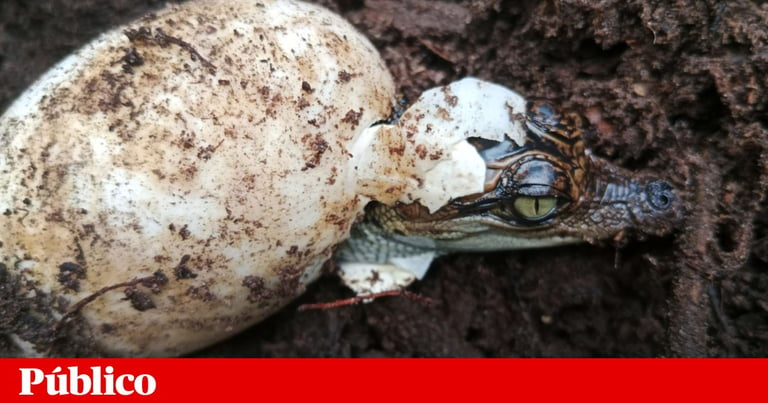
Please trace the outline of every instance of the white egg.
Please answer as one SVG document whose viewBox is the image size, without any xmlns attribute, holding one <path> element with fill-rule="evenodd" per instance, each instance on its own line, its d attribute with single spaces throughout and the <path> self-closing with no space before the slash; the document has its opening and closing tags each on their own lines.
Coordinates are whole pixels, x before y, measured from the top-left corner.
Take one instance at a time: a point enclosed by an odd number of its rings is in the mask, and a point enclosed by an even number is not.
<svg viewBox="0 0 768 403">
<path fill-rule="evenodd" d="M 318 277 L 320 268 L 343 238 L 369 199 L 357 194 L 354 147 L 364 129 L 389 116 L 395 91 L 392 79 L 374 47 L 344 19 L 320 7 L 293 1 L 240 2 L 209 0 L 175 5 L 103 35 L 56 65 L 14 103 L 0 119 L 0 243 L 1 270 L 31 310 L 17 314 L 13 335 L 24 355 L 47 354 L 57 337 L 83 341 L 82 353 L 133 356 L 179 355 L 221 340 L 261 320 L 303 291 L 304 285 Z"/>
</svg>

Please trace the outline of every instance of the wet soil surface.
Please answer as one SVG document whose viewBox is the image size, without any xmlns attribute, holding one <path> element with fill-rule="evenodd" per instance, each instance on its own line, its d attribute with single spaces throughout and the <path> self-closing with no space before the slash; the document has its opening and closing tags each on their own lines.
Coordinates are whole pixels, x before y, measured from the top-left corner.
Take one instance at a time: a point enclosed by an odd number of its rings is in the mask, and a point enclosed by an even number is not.
<svg viewBox="0 0 768 403">
<path fill-rule="evenodd" d="M 626 167 L 667 179 L 685 192 L 686 218 L 676 233 L 662 238 L 628 238 L 618 242 L 496 254 L 448 256 L 434 263 L 427 277 L 410 290 L 436 301 L 429 306 L 401 297 L 382 298 L 366 305 L 298 312 L 299 304 L 338 300 L 352 296 L 333 275 L 325 276 L 297 301 L 263 323 L 230 340 L 201 351 L 196 356 L 336 357 L 509 356 L 768 356 L 768 217 L 764 200 L 768 175 L 767 91 L 768 53 L 768 2 L 743 0 L 525 1 L 324 0 L 320 2 L 342 14 L 369 37 L 381 51 L 406 98 L 414 100 L 422 90 L 470 75 L 500 83 L 526 95 L 584 115 L 593 125 L 587 141 L 595 153 Z M 102 31 L 165 3 L 157 0 L 5 0 L 0 3 L 0 110 L 54 62 Z"/>
</svg>

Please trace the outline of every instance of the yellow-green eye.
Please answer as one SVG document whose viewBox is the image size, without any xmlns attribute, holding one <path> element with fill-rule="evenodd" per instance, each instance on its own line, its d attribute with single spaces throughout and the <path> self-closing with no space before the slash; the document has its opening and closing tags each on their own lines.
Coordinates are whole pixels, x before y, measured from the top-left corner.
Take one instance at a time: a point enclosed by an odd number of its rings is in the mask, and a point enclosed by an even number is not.
<svg viewBox="0 0 768 403">
<path fill-rule="evenodd" d="M 518 196 L 514 202 L 514 207 L 518 214 L 527 219 L 532 220 L 542 219 L 554 211 L 557 206 L 557 198 L 549 196 L 536 197 L 534 196 Z"/>
</svg>

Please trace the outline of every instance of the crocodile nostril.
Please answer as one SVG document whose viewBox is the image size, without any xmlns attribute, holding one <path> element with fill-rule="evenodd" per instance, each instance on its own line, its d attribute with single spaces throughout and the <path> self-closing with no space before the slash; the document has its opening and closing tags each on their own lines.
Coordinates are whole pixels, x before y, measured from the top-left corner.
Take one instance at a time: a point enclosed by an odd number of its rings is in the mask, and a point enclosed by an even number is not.
<svg viewBox="0 0 768 403">
<path fill-rule="evenodd" d="M 652 207 L 658 210 L 666 210 L 673 204 L 675 197 L 672 187 L 666 182 L 662 180 L 657 180 L 649 183 L 646 187 L 647 200 Z"/>
</svg>

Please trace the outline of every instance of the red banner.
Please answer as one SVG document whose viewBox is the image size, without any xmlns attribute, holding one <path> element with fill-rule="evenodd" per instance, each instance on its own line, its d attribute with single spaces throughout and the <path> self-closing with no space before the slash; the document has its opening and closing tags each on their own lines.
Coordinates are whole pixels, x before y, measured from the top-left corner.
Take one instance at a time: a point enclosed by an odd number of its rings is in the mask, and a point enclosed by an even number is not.
<svg viewBox="0 0 768 403">
<path fill-rule="evenodd" d="M 321 401 L 345 401 L 378 402 L 462 400 L 475 403 L 492 400 L 580 400 L 622 402 L 627 401 L 719 401 L 738 402 L 764 399 L 764 381 L 768 360 L 495 360 L 437 359 L 402 360 L 374 359 L 335 360 L 266 359 L 0 359 L 0 402 L 65 401 L 102 401 L 116 399 L 123 401 L 157 401 L 227 399 L 254 401 L 275 400 L 316 402 Z"/>
</svg>

